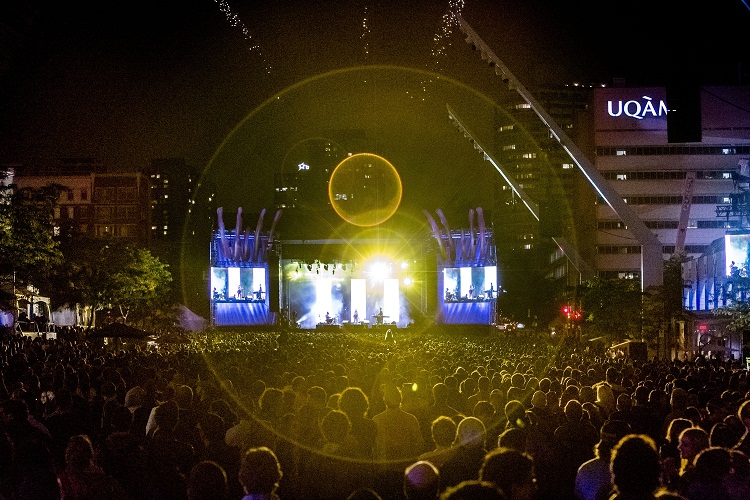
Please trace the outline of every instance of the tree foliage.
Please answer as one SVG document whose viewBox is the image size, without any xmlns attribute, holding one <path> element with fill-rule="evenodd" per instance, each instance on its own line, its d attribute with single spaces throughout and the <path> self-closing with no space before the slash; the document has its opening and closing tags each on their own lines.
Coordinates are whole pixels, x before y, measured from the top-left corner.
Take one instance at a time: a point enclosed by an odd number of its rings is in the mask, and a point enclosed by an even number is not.
<svg viewBox="0 0 750 500">
<path fill-rule="evenodd" d="M 641 336 L 641 312 L 642 307 L 640 285 L 636 280 L 614 279 L 604 279 L 596 277 L 583 283 L 579 286 L 578 295 L 583 310 L 585 329 L 593 336 L 605 336 L 617 340 L 635 339 L 640 340 Z"/>
<path fill-rule="evenodd" d="M 0 189 L 0 278 L 3 282 L 2 308 L 14 309 L 15 294 L 14 287 L 18 291 L 44 287 L 53 268 L 61 262 L 62 256 L 57 242 L 54 237 L 53 212 L 55 204 L 63 187 L 55 185 L 46 186 L 38 189 L 27 188 L 18 190 L 12 186 L 2 185 Z"/>
<path fill-rule="evenodd" d="M 172 277 L 165 264 L 161 263 L 158 258 L 152 255 L 149 250 L 138 248 L 128 248 L 124 265 L 110 275 L 108 291 L 110 304 L 117 308 L 124 321 L 132 313 L 140 319 L 148 315 L 149 311 L 157 309 L 169 300 L 169 285 L 172 281 Z"/>
<path fill-rule="evenodd" d="M 125 321 L 141 319 L 152 311 L 167 306 L 170 298 L 170 286 L 172 278 L 167 265 L 161 262 L 147 250 L 119 240 L 115 238 L 90 238 L 78 235 L 65 241 L 62 247 L 65 257 L 65 265 L 61 267 L 55 277 L 55 293 L 51 298 L 54 306 L 75 303 L 90 307 L 95 311 L 111 311 Z"/>
</svg>

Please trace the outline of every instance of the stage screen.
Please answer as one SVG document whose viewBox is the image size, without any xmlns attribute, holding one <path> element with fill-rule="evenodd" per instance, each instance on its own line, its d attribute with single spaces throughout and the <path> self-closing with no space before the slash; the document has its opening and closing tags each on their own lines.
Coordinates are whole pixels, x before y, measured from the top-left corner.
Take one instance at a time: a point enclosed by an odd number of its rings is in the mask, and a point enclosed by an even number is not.
<svg viewBox="0 0 750 500">
<path fill-rule="evenodd" d="M 213 322 L 215 326 L 272 325 L 275 321 L 275 314 L 270 311 L 267 299 L 267 267 L 211 267 L 210 294 L 212 306 Z"/>
<path fill-rule="evenodd" d="M 726 275 L 730 277 L 732 266 L 736 267 L 738 270 L 742 270 L 748 263 L 750 255 L 750 234 L 725 234 L 725 255 Z"/>
<path fill-rule="evenodd" d="M 497 273 L 497 266 L 481 266 L 479 267 L 452 267 L 443 269 L 443 302 L 477 301 L 492 300 L 497 297 L 497 289 L 496 285 Z"/>
<path fill-rule="evenodd" d="M 211 267 L 211 297 L 214 302 L 266 302 L 266 267 Z"/>
<path fill-rule="evenodd" d="M 438 322 L 445 324 L 492 324 L 495 308 L 495 300 L 497 296 L 497 266 L 492 266 L 462 267 L 444 267 L 438 276 L 439 306 L 438 317 Z"/>
</svg>

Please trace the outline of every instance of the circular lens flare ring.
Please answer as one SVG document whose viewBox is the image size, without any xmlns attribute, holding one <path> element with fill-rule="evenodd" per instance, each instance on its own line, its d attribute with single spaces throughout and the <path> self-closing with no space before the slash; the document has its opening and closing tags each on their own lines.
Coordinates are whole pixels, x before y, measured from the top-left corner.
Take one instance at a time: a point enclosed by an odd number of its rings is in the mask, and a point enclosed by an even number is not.
<svg viewBox="0 0 750 500">
<path fill-rule="evenodd" d="M 378 155 L 370 153 L 359 153 L 346 158 L 337 165 L 329 179 L 328 192 L 331 205 L 340 217 L 351 224 L 362 227 L 374 226 L 386 221 L 395 213 L 401 202 L 403 188 L 400 177 L 396 169 L 388 160 Z"/>
</svg>

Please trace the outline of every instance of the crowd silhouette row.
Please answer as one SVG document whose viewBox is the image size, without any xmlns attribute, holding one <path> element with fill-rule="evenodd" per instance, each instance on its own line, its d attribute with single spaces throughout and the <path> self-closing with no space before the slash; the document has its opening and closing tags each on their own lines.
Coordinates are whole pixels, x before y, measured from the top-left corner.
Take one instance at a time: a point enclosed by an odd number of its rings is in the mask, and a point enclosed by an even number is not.
<svg viewBox="0 0 750 500">
<path fill-rule="evenodd" d="M 130 343 L 76 340 L 60 336 L 56 341 L 9 335 L 1 338 L 0 403 L 0 500 L 53 499 L 161 500 L 358 499 L 400 499 L 622 500 L 652 498 L 745 500 L 750 498 L 750 389 L 747 369 L 734 363 L 706 359 L 638 362 L 625 358 L 609 359 L 604 351 L 570 338 L 559 343 L 537 336 L 458 335 L 436 332 L 384 339 L 367 332 L 292 332 L 287 334 L 209 330 L 179 344 Z"/>
</svg>

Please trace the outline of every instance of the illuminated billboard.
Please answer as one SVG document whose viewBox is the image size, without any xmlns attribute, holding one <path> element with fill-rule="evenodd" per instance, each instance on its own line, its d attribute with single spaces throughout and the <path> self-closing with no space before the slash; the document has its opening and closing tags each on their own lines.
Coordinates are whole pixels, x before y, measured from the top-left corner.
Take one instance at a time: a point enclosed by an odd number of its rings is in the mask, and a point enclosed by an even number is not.
<svg viewBox="0 0 750 500">
<path fill-rule="evenodd" d="M 749 255 L 750 257 L 750 234 L 747 233 L 743 234 L 725 234 L 725 260 L 726 276 L 731 276 L 733 267 L 738 271 L 743 269 L 747 270 Z"/>
</svg>

